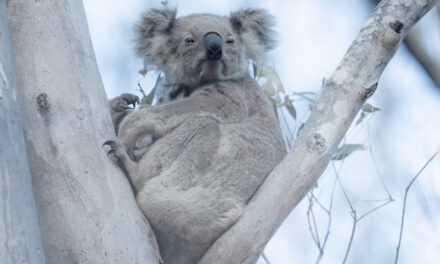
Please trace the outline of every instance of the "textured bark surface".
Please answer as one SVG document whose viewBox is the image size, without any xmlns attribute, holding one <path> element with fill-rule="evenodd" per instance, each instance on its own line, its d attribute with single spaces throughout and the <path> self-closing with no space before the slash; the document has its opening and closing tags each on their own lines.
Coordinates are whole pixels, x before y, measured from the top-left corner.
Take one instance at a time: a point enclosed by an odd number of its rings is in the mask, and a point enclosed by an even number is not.
<svg viewBox="0 0 440 264">
<path fill-rule="evenodd" d="M 383 0 L 374 11 L 347 52 L 337 69 L 327 82 L 315 110 L 311 114 L 299 137 L 286 157 L 274 170 L 268 177 L 249 204 L 240 220 L 218 239 L 211 247 L 199 263 L 207 264 L 214 263 L 254 263 L 269 240 L 283 221 L 314 185 L 328 164 L 336 149 L 365 100 L 374 93 L 381 73 L 396 51 L 400 41 L 406 34 L 409 28 L 415 23 L 437 2 L 433 0 Z"/>
<path fill-rule="evenodd" d="M 413 56 L 436 86 L 436 87 L 440 89 L 440 59 L 438 56 L 434 57 L 430 56 L 427 51 L 423 44 L 423 36 L 422 31 L 416 28 L 412 28 L 405 37 L 403 41 L 407 48 L 410 54 Z M 439 33 L 432 37 L 437 39 L 440 35 L 440 32 L 436 32 Z M 376 5 L 381 1 L 379 0 L 371 1 Z M 439 1 L 437 3 L 437 11 L 440 7 L 438 5 Z M 439 21 L 433 21 L 438 22 Z"/>
<path fill-rule="evenodd" d="M 30 169 L 41 230 L 43 245 L 47 263 L 59 264 L 80 263 L 158 263 L 157 252 L 149 241 L 151 233 L 148 223 L 136 205 L 133 194 L 125 177 L 110 161 L 102 147 L 104 141 L 115 137 L 106 97 L 97 67 L 90 39 L 82 2 L 77 0 L 43 1 L 13 0 L 7 2 L 8 14 L 20 101 L 23 107 L 23 124 Z"/>
<path fill-rule="evenodd" d="M 16 80 L 9 34 L 6 8 L 4 0 L 0 4 L 0 263 L 5 264 L 27 263 L 44 264 L 44 258 L 36 209 L 31 184 L 31 179 L 29 171 L 23 134 L 20 107 L 17 94 Z"/>
</svg>

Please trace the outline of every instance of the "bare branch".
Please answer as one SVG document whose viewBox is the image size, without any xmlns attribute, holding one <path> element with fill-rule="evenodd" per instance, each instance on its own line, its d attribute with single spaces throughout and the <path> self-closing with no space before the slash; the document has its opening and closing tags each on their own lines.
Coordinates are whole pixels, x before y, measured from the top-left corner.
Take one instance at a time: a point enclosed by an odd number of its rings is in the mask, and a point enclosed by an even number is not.
<svg viewBox="0 0 440 264">
<path fill-rule="evenodd" d="M 358 223 L 357 219 L 357 215 L 355 210 L 352 210 L 352 214 L 353 222 L 352 230 L 349 241 L 348 245 L 344 258 L 343 263 L 346 263 L 351 247 L 354 237 L 356 229 L 357 223 Z"/>
<path fill-rule="evenodd" d="M 434 83 L 436 87 L 440 89 L 440 58 L 435 59 L 430 56 L 426 51 L 421 42 L 421 38 L 422 39 L 420 30 L 414 28 L 409 31 L 405 39 L 404 38 L 404 43 L 410 53 L 420 65 L 429 77 Z M 377 4 L 381 1 L 379 0 L 372 1 Z M 438 11 L 440 7 L 437 4 Z"/>
<path fill-rule="evenodd" d="M 376 172 L 381 182 L 383 187 L 387 193 L 390 201 L 393 201 L 393 197 L 392 197 L 391 193 L 386 185 L 382 175 L 379 170 L 378 167 L 373 150 L 372 142 L 370 133 L 370 129 L 368 125 L 367 130 L 368 138 L 370 143 L 369 152 L 370 150 L 370 155 L 372 159 Z"/>
<path fill-rule="evenodd" d="M 286 217 L 316 183 L 318 179 L 327 166 L 345 133 L 366 99 L 374 93 L 381 73 L 396 51 L 400 41 L 412 26 L 437 2 L 433 0 L 383 0 L 377 7 L 351 46 L 332 77 L 327 81 L 321 97 L 291 150 L 285 158 L 271 173 L 249 203 L 240 219 L 216 241 L 198 263 L 254 263 L 260 255 L 262 250 Z"/>
<path fill-rule="evenodd" d="M 440 59 L 438 58 L 436 59 L 428 54 L 420 41 L 421 39 L 421 32 L 417 29 L 414 28 L 409 32 L 404 40 L 404 42 L 408 50 L 418 62 L 436 86 L 436 87 L 440 89 Z"/>
<path fill-rule="evenodd" d="M 262 256 L 264 260 L 265 260 L 266 264 L 271 264 L 268 258 L 267 257 L 263 251 Z"/>
<path fill-rule="evenodd" d="M 399 238 L 398 244 L 396 248 L 395 264 L 397 264 L 399 255 L 400 247 L 401 244 L 403 231 L 406 208 L 407 195 L 412 185 L 427 166 L 436 156 L 438 153 L 437 151 L 424 165 L 413 178 L 407 186 L 405 192 L 403 204 L 401 222 Z"/>
</svg>

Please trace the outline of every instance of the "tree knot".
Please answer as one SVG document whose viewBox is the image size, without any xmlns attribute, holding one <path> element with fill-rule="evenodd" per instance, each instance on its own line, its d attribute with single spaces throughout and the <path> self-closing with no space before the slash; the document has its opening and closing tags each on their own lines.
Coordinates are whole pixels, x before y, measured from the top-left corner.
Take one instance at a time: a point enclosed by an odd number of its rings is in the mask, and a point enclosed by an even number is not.
<svg viewBox="0 0 440 264">
<path fill-rule="evenodd" d="M 369 87 L 365 90 L 365 99 L 367 99 L 371 97 L 373 95 L 377 88 L 378 84 L 377 81 L 376 83 Z"/>
<path fill-rule="evenodd" d="M 389 26 L 398 34 L 400 34 L 402 29 L 404 25 L 404 24 L 397 20 L 394 20 L 396 21 L 390 23 Z"/>
<path fill-rule="evenodd" d="M 309 152 L 316 152 L 320 153 L 325 149 L 326 145 L 325 139 L 318 133 L 313 133 L 308 136 L 306 144 Z"/>
<path fill-rule="evenodd" d="M 50 106 L 49 102 L 48 101 L 48 95 L 45 93 L 41 93 L 37 98 L 38 109 L 41 114 L 47 114 L 49 112 Z"/>
</svg>

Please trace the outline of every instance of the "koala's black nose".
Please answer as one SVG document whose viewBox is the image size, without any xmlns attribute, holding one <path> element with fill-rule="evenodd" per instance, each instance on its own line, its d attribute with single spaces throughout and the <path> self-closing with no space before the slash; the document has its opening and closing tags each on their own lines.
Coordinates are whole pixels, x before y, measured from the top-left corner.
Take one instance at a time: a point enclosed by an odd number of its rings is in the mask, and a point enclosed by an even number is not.
<svg viewBox="0 0 440 264">
<path fill-rule="evenodd" d="M 218 34 L 214 32 L 210 32 L 205 35 L 203 41 L 206 51 L 206 58 L 209 60 L 217 60 L 221 59 L 222 55 L 222 39 L 219 34 Z"/>
</svg>

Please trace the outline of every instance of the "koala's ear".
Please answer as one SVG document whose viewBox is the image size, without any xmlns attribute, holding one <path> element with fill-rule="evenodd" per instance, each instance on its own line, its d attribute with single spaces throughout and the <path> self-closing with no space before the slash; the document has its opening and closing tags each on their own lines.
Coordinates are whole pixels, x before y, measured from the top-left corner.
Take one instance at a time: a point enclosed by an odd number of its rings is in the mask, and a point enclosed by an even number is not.
<svg viewBox="0 0 440 264">
<path fill-rule="evenodd" d="M 276 44 L 275 37 L 275 31 L 272 29 L 275 24 L 273 16 L 263 9 L 243 9 L 235 12 L 231 13 L 230 18 L 231 25 L 241 36 L 242 40 L 247 48 L 250 58 L 256 60 L 263 58 L 266 52 L 274 48 Z"/>
<path fill-rule="evenodd" d="M 154 58 L 151 57 L 155 54 L 159 54 L 157 48 L 164 45 L 163 40 L 164 35 L 169 32 L 173 25 L 176 19 L 176 9 L 164 8 L 159 9 L 152 9 L 147 12 L 142 14 L 141 19 L 135 26 L 135 32 L 136 36 L 135 43 L 136 52 L 138 56 L 144 57 L 151 62 L 154 63 Z"/>
</svg>

